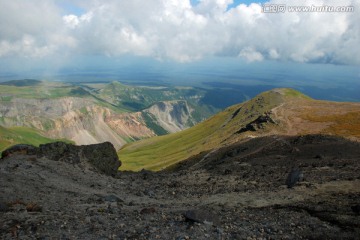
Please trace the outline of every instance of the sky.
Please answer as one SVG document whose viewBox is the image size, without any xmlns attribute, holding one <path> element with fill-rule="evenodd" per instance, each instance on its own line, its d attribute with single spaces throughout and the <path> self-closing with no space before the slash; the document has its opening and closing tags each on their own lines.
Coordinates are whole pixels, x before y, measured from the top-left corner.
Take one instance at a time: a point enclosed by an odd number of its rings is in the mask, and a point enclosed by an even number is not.
<svg viewBox="0 0 360 240">
<path fill-rule="evenodd" d="M 165 71 L 162 66 L 171 69 L 183 69 L 183 73 L 197 72 L 195 66 L 210 73 L 214 67 L 239 73 L 239 69 L 246 72 L 248 67 L 256 72 L 256 68 L 265 69 L 264 65 L 284 69 L 287 64 L 304 69 L 311 69 L 316 66 L 317 71 L 326 71 L 330 65 L 339 70 L 338 75 L 348 70 L 352 73 L 346 77 L 354 82 L 360 82 L 360 2 L 355 0 L 217 0 L 49 0 L 0 0 L 0 77 L 3 79 L 35 72 L 47 75 L 62 73 L 67 69 L 82 71 L 90 68 L 95 71 L 118 70 L 128 68 L 136 71 L 136 65 L 144 68 L 151 67 L 153 71 Z M 287 9 L 292 6 L 352 6 L 354 12 L 294 12 Z M 283 12 L 271 13 L 264 11 L 264 4 L 275 6 L 282 5 L 287 7 Z"/>
</svg>

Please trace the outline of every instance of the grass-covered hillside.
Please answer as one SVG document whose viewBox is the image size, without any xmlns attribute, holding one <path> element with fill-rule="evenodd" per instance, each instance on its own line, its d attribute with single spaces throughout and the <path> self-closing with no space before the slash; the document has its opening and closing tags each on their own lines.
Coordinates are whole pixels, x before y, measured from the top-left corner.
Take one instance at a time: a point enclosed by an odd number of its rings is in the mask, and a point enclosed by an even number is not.
<svg viewBox="0 0 360 240">
<path fill-rule="evenodd" d="M 266 92 L 242 104 L 234 105 L 219 113 L 207 120 L 191 128 L 177 133 L 159 137 L 152 138 L 127 145 L 119 151 L 119 156 L 123 164 L 121 169 L 126 170 L 140 170 L 143 168 L 154 170 L 159 170 L 195 155 L 218 148 L 237 131 L 248 122 L 255 119 L 258 115 L 271 109 L 281 102 L 281 95 L 273 91 Z"/>
<path fill-rule="evenodd" d="M 199 154 L 206 158 L 206 154 L 219 148 L 241 140 L 260 136 L 273 135 L 331 134 L 356 139 L 360 139 L 360 103 L 340 103 L 314 100 L 293 89 L 275 89 L 263 93 L 244 103 L 232 106 L 201 123 L 184 131 L 164 136 L 152 138 L 129 144 L 122 148 L 119 152 L 119 156 L 123 164 L 121 170 L 133 170 L 137 171 L 143 169 L 160 170 Z"/>
<path fill-rule="evenodd" d="M 58 140 L 60 139 L 52 139 L 45 137 L 39 133 L 40 132 L 33 129 L 24 127 L 15 127 L 7 128 L 0 126 L 0 152 L 13 145 L 18 144 L 28 144 L 32 145 L 37 146 L 41 144 L 57 141 L 59 141 L 72 142 L 64 139 Z"/>
</svg>

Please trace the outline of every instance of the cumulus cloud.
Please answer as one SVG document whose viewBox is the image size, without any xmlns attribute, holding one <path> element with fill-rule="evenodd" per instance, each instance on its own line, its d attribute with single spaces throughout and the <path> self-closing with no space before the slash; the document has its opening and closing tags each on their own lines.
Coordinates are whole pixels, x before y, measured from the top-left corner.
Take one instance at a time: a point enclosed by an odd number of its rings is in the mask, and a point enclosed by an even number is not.
<svg viewBox="0 0 360 240">
<path fill-rule="evenodd" d="M 345 64 L 360 64 L 360 13 L 360 5 L 357 0 L 270 0 L 267 4 L 285 4 L 289 6 L 320 6 L 324 5 L 337 6 L 354 6 L 355 12 L 350 13 L 338 12 L 304 12 L 264 13 L 261 5 L 254 3 L 250 5 L 241 4 L 233 8 L 228 9 L 233 0 L 202 0 L 193 7 L 189 0 L 106 0 L 102 1 L 92 0 L 75 2 L 84 9 L 84 14 L 67 13 L 53 0 L 39 0 L 35 1 L 23 0 L 0 0 L 0 57 L 9 56 L 44 57 L 58 54 L 119 56 L 123 54 L 131 54 L 159 59 L 171 59 L 182 63 L 212 56 L 230 56 L 244 59 L 250 62 L 268 59 L 283 61 L 336 63 Z"/>
</svg>

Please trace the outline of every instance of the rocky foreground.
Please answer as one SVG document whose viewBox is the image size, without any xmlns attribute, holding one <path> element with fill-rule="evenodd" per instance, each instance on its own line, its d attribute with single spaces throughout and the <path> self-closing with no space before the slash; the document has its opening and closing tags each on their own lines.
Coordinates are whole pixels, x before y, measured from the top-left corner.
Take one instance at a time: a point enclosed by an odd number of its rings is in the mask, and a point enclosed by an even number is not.
<svg viewBox="0 0 360 240">
<path fill-rule="evenodd" d="M 108 144 L 77 147 L 59 143 L 47 145 L 37 148 L 22 147 L 20 151 L 9 151 L 0 162 L 0 239 L 265 239 L 360 239 L 360 144 L 340 138 L 314 135 L 301 137 L 284 137 L 276 136 L 255 139 L 240 143 L 197 156 L 192 159 L 165 172 L 155 173 L 144 171 L 136 173 L 115 171 L 121 162 L 116 162 L 116 153 Z M 296 183 L 294 187 L 288 188 L 285 182 L 292 168 L 298 168 L 303 173 L 303 181 Z"/>
</svg>

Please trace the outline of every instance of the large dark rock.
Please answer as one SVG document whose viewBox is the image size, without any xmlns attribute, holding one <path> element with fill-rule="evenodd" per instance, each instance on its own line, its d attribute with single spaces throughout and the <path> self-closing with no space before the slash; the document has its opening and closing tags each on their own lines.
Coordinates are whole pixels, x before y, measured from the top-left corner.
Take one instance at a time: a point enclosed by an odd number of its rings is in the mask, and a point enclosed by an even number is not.
<svg viewBox="0 0 360 240">
<path fill-rule="evenodd" d="M 107 175 L 111 175 L 113 176 L 118 172 L 118 168 L 122 165 L 118 157 L 116 151 L 114 147 L 110 142 L 106 142 L 97 144 L 78 146 L 73 145 L 62 142 L 54 142 L 56 143 L 51 143 L 40 145 L 38 152 L 39 157 L 45 157 L 51 160 L 58 161 L 69 162 L 67 163 L 78 164 L 84 162 L 88 162 L 103 173 Z"/>
<path fill-rule="evenodd" d="M 105 142 L 103 143 L 90 145 L 80 146 L 81 150 L 82 153 L 89 162 L 97 168 L 104 173 L 108 175 L 114 175 L 118 172 L 118 168 L 122 165 L 119 159 L 116 151 L 113 145 L 109 142 Z"/>
<path fill-rule="evenodd" d="M 2 158 L 8 157 L 12 155 L 36 155 L 39 157 L 45 157 L 50 160 L 66 162 L 72 164 L 89 163 L 101 172 L 107 175 L 114 176 L 118 172 L 118 168 L 122 165 L 118 157 L 116 151 L 114 147 L 110 142 L 106 142 L 97 144 L 78 146 L 73 145 L 62 142 L 52 142 L 54 143 L 42 144 L 38 148 L 31 145 L 21 144 L 15 145 L 9 148 L 2 152 Z"/>
<path fill-rule="evenodd" d="M 66 162 L 74 164 L 80 163 L 81 161 L 81 156 L 80 152 L 83 147 L 84 146 L 77 146 L 70 144 L 69 144 L 62 142 L 55 142 L 53 143 L 43 144 L 39 146 L 39 148 L 38 153 L 39 157 L 45 157 L 51 160 L 58 161 Z"/>
<path fill-rule="evenodd" d="M 37 148 L 31 145 L 25 144 L 18 144 L 8 148 L 2 152 L 1 157 L 3 159 L 12 155 L 36 155 L 37 151 Z"/>
</svg>

